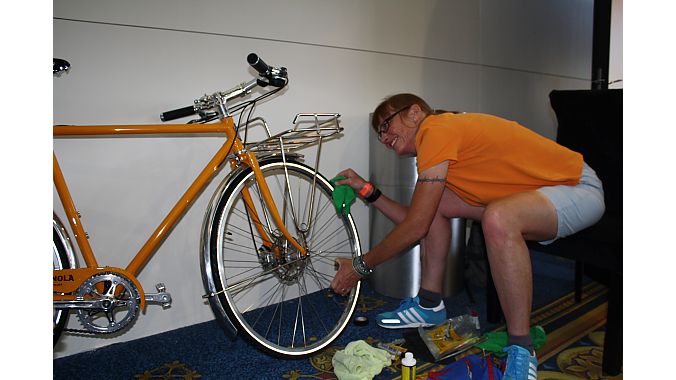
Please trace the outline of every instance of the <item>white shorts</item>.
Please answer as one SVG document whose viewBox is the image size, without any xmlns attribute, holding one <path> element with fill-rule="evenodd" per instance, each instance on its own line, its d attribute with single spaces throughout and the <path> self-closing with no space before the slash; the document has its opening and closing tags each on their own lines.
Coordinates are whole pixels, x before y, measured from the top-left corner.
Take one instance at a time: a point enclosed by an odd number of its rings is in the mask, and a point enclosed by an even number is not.
<svg viewBox="0 0 676 380">
<path fill-rule="evenodd" d="M 557 239 L 571 235 L 592 225 L 599 221 L 605 210 L 604 195 L 602 183 L 593 169 L 584 162 L 581 176 L 578 185 L 574 186 L 561 185 L 557 186 L 548 186 L 537 189 L 552 202 L 557 212 L 558 224 L 558 228 L 557 235 L 553 240 L 539 242 L 544 245 L 552 243 Z"/>
</svg>

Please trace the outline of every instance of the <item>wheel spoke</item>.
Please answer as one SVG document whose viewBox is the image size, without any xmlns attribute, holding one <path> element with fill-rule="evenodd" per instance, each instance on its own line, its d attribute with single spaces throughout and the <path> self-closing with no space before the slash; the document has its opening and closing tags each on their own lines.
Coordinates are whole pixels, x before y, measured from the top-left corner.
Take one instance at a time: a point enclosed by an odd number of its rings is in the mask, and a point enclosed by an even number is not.
<svg viewBox="0 0 676 380">
<path fill-rule="evenodd" d="M 281 217 L 294 239 L 304 245 L 308 255 L 304 257 L 290 244 L 270 218 L 271 213 L 263 199 L 260 188 L 253 180 L 253 173 L 246 171 L 226 188 L 227 196 L 221 200 L 226 204 L 214 222 L 214 233 L 221 238 L 216 248 L 211 250 L 211 259 L 218 264 L 209 267 L 216 270 L 209 277 L 219 281 L 214 289 L 222 289 L 223 297 L 216 298 L 234 319 L 234 323 L 258 345 L 282 355 L 295 356 L 313 353 L 334 341 L 346 325 L 356 304 L 357 288 L 350 297 L 344 299 L 330 292 L 330 283 L 335 275 L 334 262 L 337 257 L 350 257 L 360 252 L 356 229 L 351 217 L 336 216 L 332 205 L 331 191 L 327 180 L 319 175 L 314 185 L 314 169 L 293 162 L 288 165 L 288 185 L 283 163 L 273 162 L 260 165 Z M 254 205 L 246 206 L 240 192 L 247 185 Z M 253 209 L 263 223 L 266 236 L 265 240 L 253 220 Z M 273 245 L 260 249 L 268 237 Z M 313 186 L 316 186 L 314 197 L 311 202 Z"/>
</svg>

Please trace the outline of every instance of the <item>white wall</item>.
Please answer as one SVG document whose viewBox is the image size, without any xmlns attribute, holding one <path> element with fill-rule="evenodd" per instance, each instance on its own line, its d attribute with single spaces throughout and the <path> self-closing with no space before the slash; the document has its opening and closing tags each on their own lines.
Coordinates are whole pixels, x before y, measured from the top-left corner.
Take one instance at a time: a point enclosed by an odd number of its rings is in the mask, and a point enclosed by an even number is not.
<svg viewBox="0 0 676 380">
<path fill-rule="evenodd" d="M 609 69 L 609 88 L 623 88 L 623 5 L 623 0 L 612 0 L 611 27 L 610 46 Z"/>
<path fill-rule="evenodd" d="M 254 51 L 270 64 L 285 66 L 289 69 L 290 84 L 282 95 L 257 107 L 257 113 L 264 116 L 276 131 L 287 128 L 297 112 L 341 112 L 344 137 L 324 146 L 321 169 L 329 176 L 348 166 L 368 176 L 368 115 L 384 96 L 403 91 L 421 94 L 433 107 L 493 113 L 516 120 L 553 139 L 556 124 L 546 95 L 553 89 L 589 88 L 592 6 L 590 1 L 496 0 L 413 1 L 395 0 L 291 0 L 278 3 L 260 0 L 236 1 L 122 0 L 112 1 L 61 0 L 54 3 L 54 56 L 67 59 L 74 65 L 71 73 L 54 80 L 54 124 L 158 123 L 159 112 L 188 105 L 200 95 L 228 88 L 252 77 L 244 57 Z M 102 138 L 54 139 L 54 147 L 100 264 L 124 267 L 222 141 L 217 137 L 194 138 Z M 164 282 L 174 299 L 170 310 L 150 305 L 129 331 L 114 337 L 96 338 L 65 335 L 54 350 L 55 358 L 213 319 L 210 308 L 200 297 L 203 293 L 198 261 L 200 228 L 206 204 L 219 180 L 215 180 L 187 213 L 139 277 L 146 291 L 154 291 L 154 283 Z M 364 248 L 369 240 L 367 208 L 358 202 L 353 209 Z M 55 211 L 63 216 L 58 199 L 54 194 Z M 79 328 L 77 318 L 71 317 L 69 327 Z"/>
</svg>

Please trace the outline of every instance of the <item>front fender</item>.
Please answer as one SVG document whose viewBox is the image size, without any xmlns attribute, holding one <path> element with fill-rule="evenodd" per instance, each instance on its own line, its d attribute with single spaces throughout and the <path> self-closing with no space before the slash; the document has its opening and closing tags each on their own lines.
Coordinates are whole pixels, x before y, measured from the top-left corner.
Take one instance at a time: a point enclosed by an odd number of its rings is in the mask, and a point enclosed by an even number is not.
<svg viewBox="0 0 676 380">
<path fill-rule="evenodd" d="M 243 171 L 245 169 L 241 167 L 230 172 L 219 185 L 217 189 L 212 196 L 207 208 L 203 222 L 200 246 L 200 254 L 201 258 L 200 263 L 202 279 L 207 298 L 214 314 L 228 336 L 233 340 L 237 335 L 237 330 L 220 303 L 217 299 L 216 290 L 211 271 L 211 244 L 210 239 L 216 208 L 223 196 L 226 188 L 231 179 Z"/>
<path fill-rule="evenodd" d="M 211 260 L 211 244 L 212 228 L 218 205 L 222 200 L 225 195 L 226 189 L 231 180 L 249 168 L 247 167 L 240 167 L 235 170 L 231 171 L 222 181 L 212 196 L 207 208 L 203 222 L 200 249 L 201 258 L 200 263 L 203 283 L 210 305 L 218 320 L 230 338 L 234 339 L 238 333 L 237 329 L 230 319 L 220 303 L 211 270 L 212 265 Z M 262 166 L 271 161 L 282 161 L 281 156 L 269 156 L 259 160 L 259 165 Z M 288 161 L 296 161 L 302 156 L 291 153 L 286 155 Z"/>
</svg>

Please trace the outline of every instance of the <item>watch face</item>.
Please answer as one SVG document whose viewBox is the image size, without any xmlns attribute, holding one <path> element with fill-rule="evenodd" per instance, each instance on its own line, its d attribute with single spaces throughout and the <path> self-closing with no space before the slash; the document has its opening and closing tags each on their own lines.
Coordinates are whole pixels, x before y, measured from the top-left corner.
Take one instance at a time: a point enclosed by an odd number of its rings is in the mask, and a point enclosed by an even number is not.
<svg viewBox="0 0 676 380">
<path fill-rule="evenodd" d="M 354 270 L 361 276 L 364 277 L 370 275 L 373 271 L 373 269 L 369 268 L 364 262 L 361 256 L 355 256 L 352 261 Z"/>
</svg>

